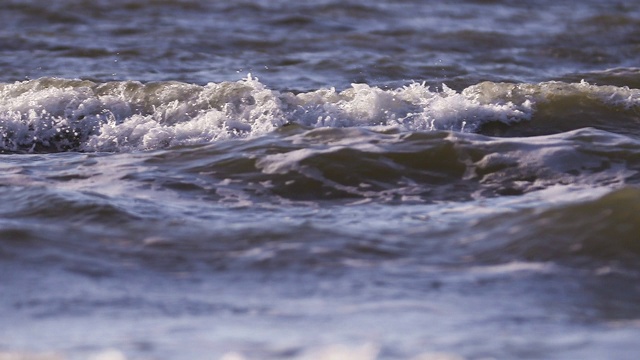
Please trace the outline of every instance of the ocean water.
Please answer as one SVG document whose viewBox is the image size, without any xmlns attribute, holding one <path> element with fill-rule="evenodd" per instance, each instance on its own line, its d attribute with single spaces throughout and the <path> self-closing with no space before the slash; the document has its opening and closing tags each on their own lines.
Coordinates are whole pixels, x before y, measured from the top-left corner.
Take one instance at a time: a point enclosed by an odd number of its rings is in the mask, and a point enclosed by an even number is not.
<svg viewBox="0 0 640 360">
<path fill-rule="evenodd" d="M 263 359 L 444 360 L 515 359 L 635 359 L 640 351 L 640 8 L 634 1 L 523 1 L 317 0 L 313 1 L 79 0 L 5 0 L 0 7 L 0 360 Z"/>
</svg>

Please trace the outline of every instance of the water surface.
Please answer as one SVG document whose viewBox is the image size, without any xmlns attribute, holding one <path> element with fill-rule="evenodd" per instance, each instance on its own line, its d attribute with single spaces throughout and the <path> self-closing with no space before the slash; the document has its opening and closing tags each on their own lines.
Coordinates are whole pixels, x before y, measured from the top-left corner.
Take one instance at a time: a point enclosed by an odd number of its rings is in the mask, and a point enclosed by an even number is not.
<svg viewBox="0 0 640 360">
<path fill-rule="evenodd" d="M 450 4 L 433 1 L 179 1 L 14 1 L 8 1 L 0 11 L 0 282 L 0 359 L 49 359 L 631 359 L 639 351 L 640 245 L 640 70 L 636 67 L 640 48 L 640 14 L 634 5 L 607 1 L 565 2 L 461 1 Z"/>
</svg>

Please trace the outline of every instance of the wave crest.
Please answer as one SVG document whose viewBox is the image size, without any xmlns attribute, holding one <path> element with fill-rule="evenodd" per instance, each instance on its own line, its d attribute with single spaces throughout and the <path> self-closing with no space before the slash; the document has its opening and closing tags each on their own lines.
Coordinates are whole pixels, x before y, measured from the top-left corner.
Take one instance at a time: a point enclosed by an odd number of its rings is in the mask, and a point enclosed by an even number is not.
<svg viewBox="0 0 640 360">
<path fill-rule="evenodd" d="M 222 139 L 257 136 L 269 133 L 286 124 L 296 124 L 306 127 L 393 127 L 403 131 L 425 131 L 442 130 L 513 136 L 535 135 L 565 131 L 588 126 L 636 131 L 640 90 L 619 87 L 590 85 L 584 82 L 572 84 L 554 82 L 537 84 L 515 84 L 484 82 L 457 92 L 443 85 L 442 91 L 433 90 L 424 84 L 415 83 L 396 89 L 384 89 L 364 84 L 355 84 L 341 92 L 333 88 L 295 94 L 270 89 L 251 75 L 237 82 L 210 83 L 204 86 L 177 82 L 142 83 L 133 81 L 95 83 L 90 81 L 49 78 L 0 85 L 0 150 L 8 152 L 93 151 L 125 151 L 158 149 L 173 146 L 208 143 Z"/>
</svg>

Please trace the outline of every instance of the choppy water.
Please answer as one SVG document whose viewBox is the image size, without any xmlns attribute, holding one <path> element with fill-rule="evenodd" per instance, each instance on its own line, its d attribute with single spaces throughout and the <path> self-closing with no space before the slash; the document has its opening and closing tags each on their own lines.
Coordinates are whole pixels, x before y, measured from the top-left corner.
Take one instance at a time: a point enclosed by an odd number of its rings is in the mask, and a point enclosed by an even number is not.
<svg viewBox="0 0 640 360">
<path fill-rule="evenodd" d="M 0 359 L 634 359 L 640 348 L 640 148 L 640 9 L 636 4 L 607 1 L 564 2 L 462 1 L 451 4 L 432 1 L 146 1 L 14 1 L 3 2 L 0 16 Z"/>
</svg>

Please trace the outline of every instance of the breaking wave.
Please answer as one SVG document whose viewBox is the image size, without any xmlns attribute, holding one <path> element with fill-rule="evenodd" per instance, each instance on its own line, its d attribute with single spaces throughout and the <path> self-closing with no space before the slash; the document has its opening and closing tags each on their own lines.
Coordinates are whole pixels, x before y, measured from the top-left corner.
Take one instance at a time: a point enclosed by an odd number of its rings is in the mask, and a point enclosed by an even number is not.
<svg viewBox="0 0 640 360">
<path fill-rule="evenodd" d="M 115 152 L 159 149 L 176 146 L 208 143 L 223 139 L 262 136 L 291 123 L 308 128 L 329 127 L 354 127 L 393 128 L 405 132 L 443 130 L 461 132 L 474 132 L 497 136 L 522 136 L 551 134 L 586 127 L 592 127 L 628 134 L 640 134 L 639 118 L 640 90 L 624 87 L 591 85 L 585 82 L 575 83 L 548 82 L 537 84 L 520 84 L 485 82 L 468 87 L 458 92 L 443 85 L 440 91 L 415 82 L 401 88 L 387 89 L 357 83 L 341 91 L 332 88 L 299 93 L 283 92 L 269 88 L 251 75 L 235 82 L 210 83 L 204 86 L 177 82 L 142 83 L 134 81 L 98 83 L 92 81 L 46 78 L 0 85 L 0 150 L 4 152 L 56 152 L 60 151 Z"/>
</svg>

